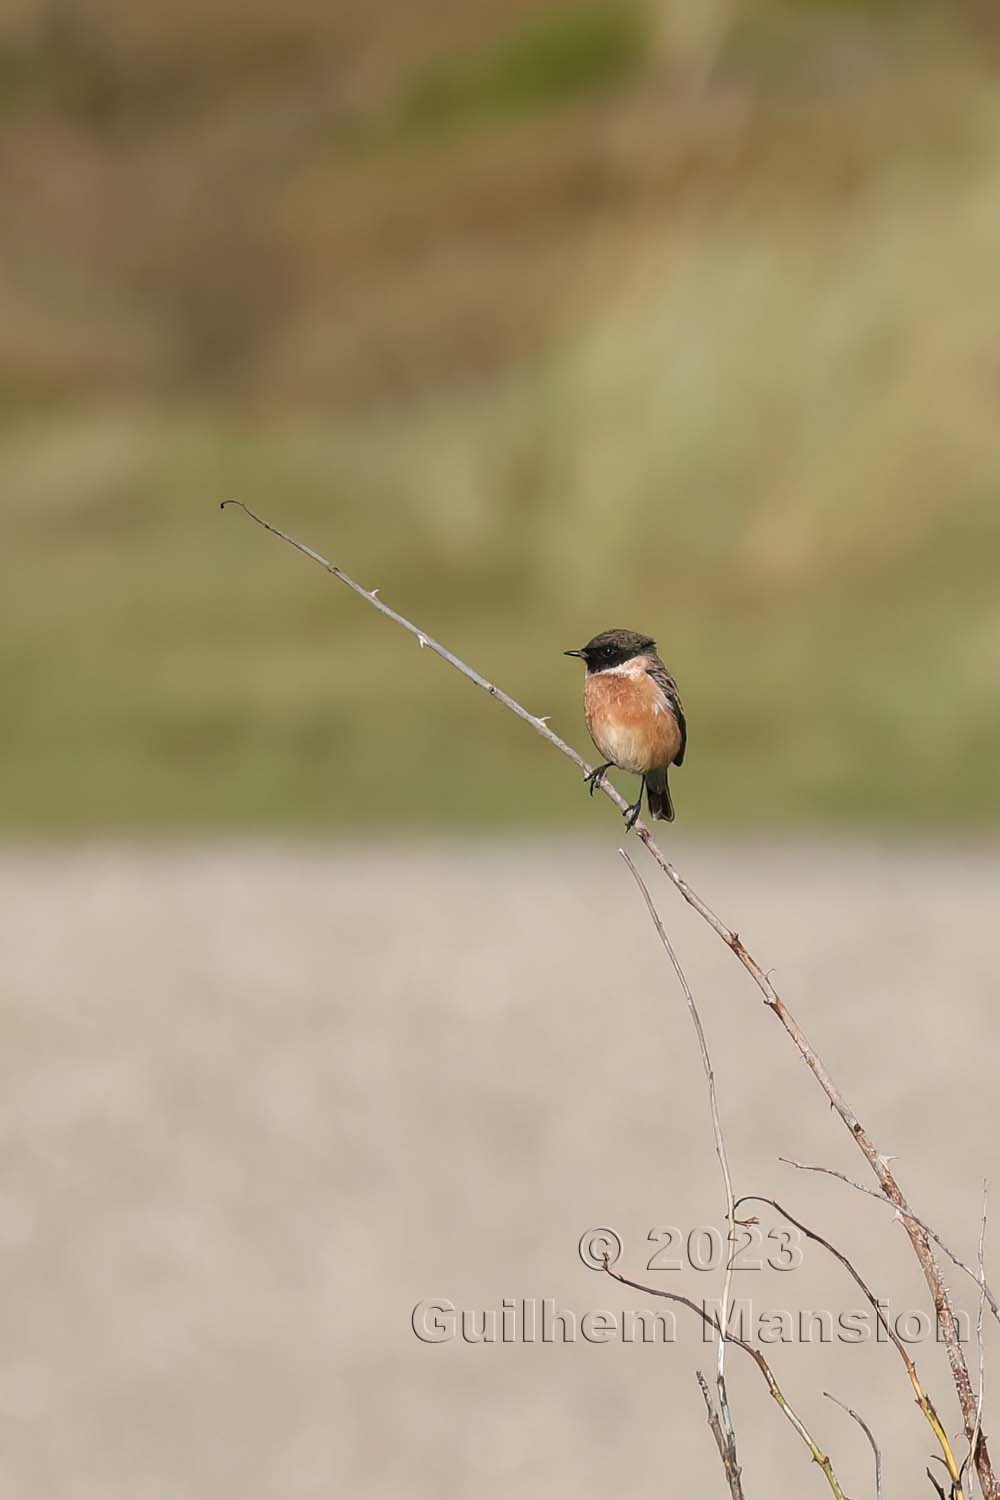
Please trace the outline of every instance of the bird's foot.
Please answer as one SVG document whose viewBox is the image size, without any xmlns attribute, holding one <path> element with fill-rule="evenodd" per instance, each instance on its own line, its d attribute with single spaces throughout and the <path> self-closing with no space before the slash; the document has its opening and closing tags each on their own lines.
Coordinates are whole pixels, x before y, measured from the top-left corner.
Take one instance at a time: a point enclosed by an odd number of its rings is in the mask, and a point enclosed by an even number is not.
<svg viewBox="0 0 1000 1500">
<path fill-rule="evenodd" d="M 592 797 L 597 786 L 602 784 L 607 771 L 613 763 L 608 761 L 602 765 L 597 767 L 585 775 L 584 781 L 589 787 L 589 794 Z"/>
<path fill-rule="evenodd" d="M 637 802 L 627 807 L 624 814 L 626 822 L 626 832 L 631 831 L 635 825 L 640 815 L 642 804 L 642 797 L 641 794 Z"/>
</svg>

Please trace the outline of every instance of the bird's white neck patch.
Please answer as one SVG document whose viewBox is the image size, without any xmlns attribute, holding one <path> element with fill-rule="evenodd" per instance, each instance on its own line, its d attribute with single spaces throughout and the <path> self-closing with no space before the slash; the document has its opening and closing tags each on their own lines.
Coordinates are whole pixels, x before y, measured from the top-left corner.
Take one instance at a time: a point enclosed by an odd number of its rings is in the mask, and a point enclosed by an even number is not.
<svg viewBox="0 0 1000 1500">
<path fill-rule="evenodd" d="M 646 673 L 649 663 L 649 658 L 644 655 L 639 655 L 617 665 L 603 669 L 592 675 L 615 675 L 633 678 L 640 678 Z"/>
</svg>

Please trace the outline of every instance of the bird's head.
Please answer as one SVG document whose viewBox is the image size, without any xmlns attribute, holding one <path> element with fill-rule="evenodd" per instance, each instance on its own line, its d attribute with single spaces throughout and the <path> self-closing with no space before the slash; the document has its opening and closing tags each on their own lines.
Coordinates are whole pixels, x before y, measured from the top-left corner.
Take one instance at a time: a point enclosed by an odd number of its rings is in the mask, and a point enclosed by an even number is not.
<svg viewBox="0 0 1000 1500">
<path fill-rule="evenodd" d="M 625 629 L 609 629 L 595 636 L 582 648 L 568 650 L 564 654 L 581 658 L 585 662 L 588 672 L 601 672 L 620 666 L 638 656 L 656 651 L 656 644 L 654 639 L 645 634 Z"/>
</svg>

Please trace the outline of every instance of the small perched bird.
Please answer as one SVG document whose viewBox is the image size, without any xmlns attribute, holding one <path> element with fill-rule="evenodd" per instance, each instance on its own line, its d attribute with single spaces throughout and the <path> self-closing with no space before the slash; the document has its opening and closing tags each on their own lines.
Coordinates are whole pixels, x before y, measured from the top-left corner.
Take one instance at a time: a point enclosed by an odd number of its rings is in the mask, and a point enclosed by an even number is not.
<svg viewBox="0 0 1000 1500">
<path fill-rule="evenodd" d="M 587 729 L 605 762 L 587 775 L 591 793 L 612 765 L 641 776 L 638 799 L 626 811 L 627 828 L 632 829 L 640 814 L 644 787 L 651 817 L 671 821 L 675 818 L 667 778 L 668 766 L 683 764 L 687 734 L 685 718 L 675 681 L 657 654 L 653 638 L 631 630 L 610 629 L 599 634 L 581 648 L 563 653 L 583 659 L 586 665 L 584 707 Z"/>
</svg>

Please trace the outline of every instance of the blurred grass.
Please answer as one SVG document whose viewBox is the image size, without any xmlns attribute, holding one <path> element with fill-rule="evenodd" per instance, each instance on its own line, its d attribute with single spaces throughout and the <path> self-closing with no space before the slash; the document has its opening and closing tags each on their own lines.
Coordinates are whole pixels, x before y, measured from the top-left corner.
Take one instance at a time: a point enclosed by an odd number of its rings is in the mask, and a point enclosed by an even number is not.
<svg viewBox="0 0 1000 1500">
<path fill-rule="evenodd" d="M 638 8 L 607 6 L 543 15 L 540 20 L 523 27 L 478 58 L 438 60 L 426 66 L 411 85 L 399 119 L 399 131 L 408 141 L 425 131 L 454 130 L 539 108 L 548 108 L 623 79 L 638 66 L 646 47 Z"/>
<path fill-rule="evenodd" d="M 684 7 L 469 5 L 252 4 L 237 11 L 25 4 L 0 34 L 0 174 L 12 229 L 0 254 L 0 372 L 8 545 L 0 562 L 9 730 L 0 743 L 0 822 L 10 833 L 256 827 L 598 825 L 572 775 L 524 729 L 323 575 L 217 503 L 235 494 L 338 561 L 584 746 L 577 672 L 559 653 L 611 623 L 653 630 L 680 681 L 691 720 L 691 754 L 675 785 L 685 827 L 996 827 L 1000 597 L 1000 103 L 989 13 L 928 7 L 712 4 L 694 26 Z"/>
</svg>

